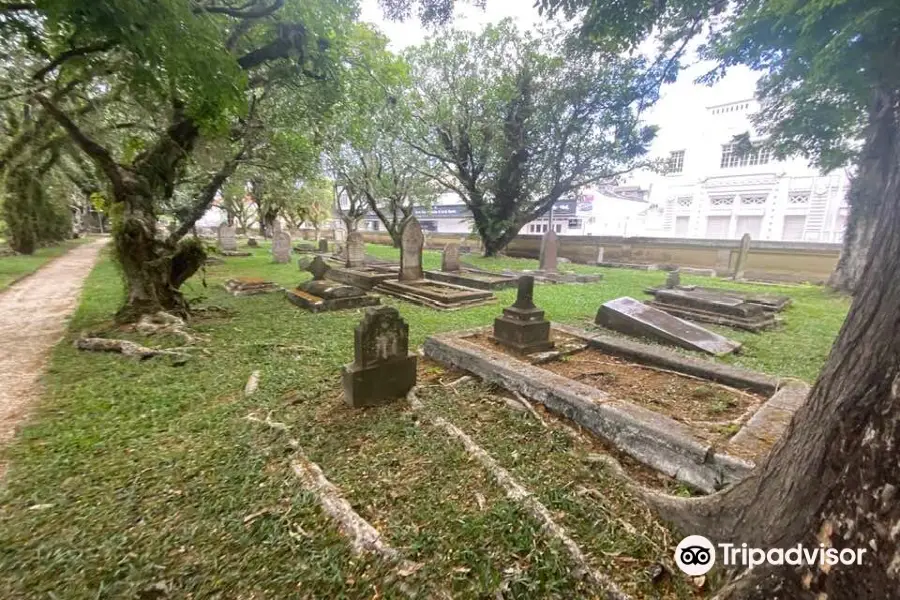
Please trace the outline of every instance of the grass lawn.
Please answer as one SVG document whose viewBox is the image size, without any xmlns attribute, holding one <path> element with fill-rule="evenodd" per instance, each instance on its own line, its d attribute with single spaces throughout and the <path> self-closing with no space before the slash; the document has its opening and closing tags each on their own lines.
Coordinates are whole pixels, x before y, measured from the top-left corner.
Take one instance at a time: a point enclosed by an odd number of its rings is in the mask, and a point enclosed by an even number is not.
<svg viewBox="0 0 900 600">
<path fill-rule="evenodd" d="M 135 339 L 150 345 L 178 345 L 178 340 L 144 338 L 111 330 L 110 318 L 121 300 L 122 287 L 113 263 L 104 259 L 90 275 L 67 338 L 55 349 L 45 380 L 46 394 L 29 423 L 3 455 L 11 464 L 0 500 L 0 598 L 397 598 L 591 598 L 596 592 L 574 576 L 569 556 L 519 504 L 510 500 L 458 443 L 416 417 L 406 402 L 360 412 L 343 406 L 338 369 L 353 357 L 353 332 L 362 311 L 309 315 L 277 295 L 234 298 L 221 291 L 221 283 L 231 276 L 262 276 L 289 287 L 309 278 L 295 264 L 273 265 L 265 247 L 246 258 L 230 258 L 186 284 L 187 295 L 232 313 L 195 319 L 192 329 L 206 337 L 190 362 L 179 368 L 163 357 L 140 363 L 115 355 L 81 353 L 70 342 L 82 330 Z M 460 376 L 424 362 L 420 369 L 421 398 L 429 409 L 458 425 L 538 498 L 585 552 L 591 564 L 636 598 L 693 598 L 699 595 L 680 575 L 653 585 L 647 571 L 657 561 L 671 566 L 672 534 L 598 464 L 584 459 L 600 450 L 588 441 L 571 439 L 555 420 L 547 430 L 525 413 L 511 410 L 491 387 L 478 383 L 449 388 L 442 385 Z M 746 345 L 745 353 L 728 361 L 780 375 L 813 380 L 845 315 L 848 303 L 813 287 L 766 288 L 795 299 L 783 329 L 758 336 L 727 331 Z M 292 452 L 285 435 L 245 419 L 249 415 L 281 422 L 359 513 L 382 533 L 385 541 L 421 567 L 402 576 L 379 559 L 353 555 L 346 541 L 289 469 Z M 602 284 L 537 287 L 536 300 L 551 319 L 587 327 L 601 302 L 626 294 L 642 298 L 641 289 L 663 281 L 664 274 L 579 267 L 606 274 Z M 409 322 L 412 345 L 437 332 L 488 324 L 515 296 L 515 290 L 499 292 L 499 305 L 446 313 L 385 299 Z M 259 392 L 245 399 L 242 388 L 253 370 L 261 371 Z M 534 266 L 534 261 L 472 261 L 482 267 Z M 395 249 L 369 246 L 369 253 L 396 258 Z M 426 253 L 426 268 L 439 265 L 438 253 Z"/>
<path fill-rule="evenodd" d="M 19 279 L 32 273 L 54 258 L 63 255 L 69 250 L 83 243 L 90 242 L 91 238 L 82 237 L 75 240 L 67 240 L 58 245 L 38 249 L 32 256 L 22 255 L 0 257 L 0 290 L 7 288 Z"/>
</svg>

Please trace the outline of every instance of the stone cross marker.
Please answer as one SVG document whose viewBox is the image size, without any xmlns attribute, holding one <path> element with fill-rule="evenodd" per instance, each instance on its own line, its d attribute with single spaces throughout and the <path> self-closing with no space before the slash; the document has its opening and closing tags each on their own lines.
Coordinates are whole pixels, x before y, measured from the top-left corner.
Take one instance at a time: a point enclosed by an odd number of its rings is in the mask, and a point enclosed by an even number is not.
<svg viewBox="0 0 900 600">
<path fill-rule="evenodd" d="M 289 234 L 283 231 L 280 231 L 274 235 L 272 245 L 272 251 L 274 262 L 281 264 L 290 262 L 291 250 L 291 239 Z"/>
<path fill-rule="evenodd" d="M 399 281 L 413 281 L 423 279 L 422 254 L 424 243 L 424 238 L 422 230 L 418 220 L 414 217 L 410 217 L 405 226 L 401 238 L 401 255 Z"/>
<path fill-rule="evenodd" d="M 458 244 L 454 243 L 448 243 L 445 247 L 442 254 L 442 259 L 441 270 L 445 272 L 458 272 L 460 269 L 460 263 L 459 256 L 460 248 Z"/>
<path fill-rule="evenodd" d="M 558 260 L 558 238 L 555 231 L 550 230 L 544 235 L 543 248 L 543 252 L 541 256 L 540 270 L 548 272 L 556 272 Z"/>
<path fill-rule="evenodd" d="M 328 251 L 328 241 L 325 239 L 320 239 L 318 243 L 318 251 L 322 253 L 327 253 Z"/>
<path fill-rule="evenodd" d="M 549 351 L 554 347 L 554 343 L 550 339 L 550 322 L 544 319 L 544 312 L 535 306 L 533 300 L 534 280 L 533 276 L 521 276 L 519 280 L 516 302 L 510 307 L 503 310 L 503 315 L 494 320 L 493 339 L 497 342 L 522 354 L 529 354 Z"/>
<path fill-rule="evenodd" d="M 227 251 L 237 251 L 237 244 L 235 231 L 234 227 L 230 227 L 227 223 L 222 223 L 218 229 L 218 242 L 220 250 Z"/>
<path fill-rule="evenodd" d="M 353 407 L 373 406 L 386 403 L 405 396 L 415 384 L 417 356 L 409 353 L 409 328 L 395 307 L 367 308 L 363 321 L 355 328 L 355 361 L 343 367 L 342 374 L 345 399 Z"/>
<path fill-rule="evenodd" d="M 350 268 L 354 268 L 363 266 L 365 262 L 365 243 L 363 234 L 357 230 L 348 235 L 346 246 L 346 267 Z"/>
</svg>

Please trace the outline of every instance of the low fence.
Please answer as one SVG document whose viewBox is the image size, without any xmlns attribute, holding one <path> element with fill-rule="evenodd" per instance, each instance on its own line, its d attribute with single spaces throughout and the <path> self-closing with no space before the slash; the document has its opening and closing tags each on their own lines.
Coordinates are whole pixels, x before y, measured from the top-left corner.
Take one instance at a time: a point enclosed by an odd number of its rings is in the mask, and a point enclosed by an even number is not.
<svg viewBox="0 0 900 600">
<path fill-rule="evenodd" d="M 560 246 L 559 255 L 575 262 L 592 264 L 605 263 L 628 265 L 655 265 L 659 267 L 688 267 L 713 270 L 720 276 L 733 274 L 738 267 L 741 256 L 741 240 L 723 240 L 598 236 L 559 236 Z M 803 242 L 751 241 L 741 268 L 746 279 L 768 281 L 824 283 L 833 270 L 839 257 L 841 244 Z M 520 234 L 507 248 L 506 253 L 515 257 L 538 258 L 540 252 L 541 236 Z"/>
<path fill-rule="evenodd" d="M 661 267 L 686 267 L 714 270 L 718 276 L 732 275 L 739 266 L 745 278 L 763 281 L 824 283 L 832 272 L 840 255 L 841 245 L 827 243 L 766 241 L 752 241 L 741 262 L 741 240 L 724 240 L 603 236 L 559 236 L 559 256 L 581 264 L 639 265 Z M 476 254 L 482 251 L 480 240 L 476 237 L 459 234 L 426 233 L 426 248 L 440 250 L 448 243 L 455 242 L 468 247 Z M 539 258 L 542 237 L 538 235 L 519 235 L 507 247 L 505 253 L 511 257 Z M 388 233 L 365 231 L 366 242 L 389 245 L 393 243 Z M 314 239 L 314 231 L 302 231 L 304 239 Z M 321 237 L 333 238 L 332 230 L 321 230 Z"/>
</svg>

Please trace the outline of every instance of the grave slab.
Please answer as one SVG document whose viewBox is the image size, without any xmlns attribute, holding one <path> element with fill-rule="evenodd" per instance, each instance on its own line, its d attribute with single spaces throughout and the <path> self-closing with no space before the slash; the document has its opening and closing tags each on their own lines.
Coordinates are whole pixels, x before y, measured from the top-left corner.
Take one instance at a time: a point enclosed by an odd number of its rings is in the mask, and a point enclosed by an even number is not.
<svg viewBox="0 0 900 600">
<path fill-rule="evenodd" d="M 326 281 L 326 277 L 332 270 L 320 255 L 316 255 L 307 268 L 313 275 L 314 279 L 299 286 L 294 290 L 286 290 L 286 297 L 292 304 L 313 312 L 317 312 L 352 309 L 377 305 L 381 302 L 379 297 L 368 294 L 362 289 L 348 285 Z"/>
<path fill-rule="evenodd" d="M 760 305 L 747 303 L 741 299 L 717 294 L 710 294 L 700 291 L 688 291 L 674 288 L 657 290 L 655 294 L 655 300 L 647 302 L 648 305 L 655 307 L 672 315 L 692 321 L 717 324 L 757 332 L 774 327 L 777 323 L 773 313 L 765 311 Z"/>
<path fill-rule="evenodd" d="M 236 278 L 227 280 L 223 287 L 234 296 L 243 296 L 261 294 L 276 292 L 282 289 L 273 282 L 257 278 Z"/>
<path fill-rule="evenodd" d="M 788 413 L 792 413 L 804 403 L 809 387 L 797 383 L 789 399 L 781 399 L 786 382 L 759 373 L 682 355 L 670 350 L 633 341 L 600 335 L 553 323 L 551 327 L 551 336 L 563 334 L 605 353 L 636 364 L 664 368 L 676 378 L 678 373 L 713 382 L 720 382 L 770 397 L 757 411 L 758 421 L 769 423 L 768 439 L 759 441 L 752 425 L 745 435 L 752 443 L 741 442 L 740 432 L 724 445 L 708 441 L 685 423 L 604 390 L 602 385 L 588 385 L 578 380 L 560 375 L 533 360 L 536 355 L 520 357 L 487 348 L 473 340 L 490 332 L 489 328 L 453 332 L 431 336 L 424 344 L 425 355 L 446 365 L 471 372 L 489 382 L 518 393 L 545 406 L 549 411 L 570 419 L 638 461 L 705 492 L 710 493 L 744 478 L 759 460 L 763 459 L 783 430 L 778 428 Z M 578 362 L 577 352 L 567 360 Z"/>
<path fill-rule="evenodd" d="M 727 288 L 718 288 L 678 284 L 672 287 L 651 287 L 644 291 L 649 294 L 655 296 L 661 289 L 673 289 L 711 299 L 722 298 L 738 299 L 746 303 L 760 306 L 763 310 L 774 313 L 783 311 L 791 305 L 792 300 L 789 296 L 759 293 Z"/>
<path fill-rule="evenodd" d="M 461 270 L 457 272 L 433 271 L 425 271 L 425 278 L 430 280 L 484 290 L 493 290 L 504 289 L 517 286 L 518 277 L 491 273 L 472 272 L 467 270 Z"/>
<path fill-rule="evenodd" d="M 416 381 L 417 356 L 409 352 L 409 328 L 395 307 L 367 308 L 363 321 L 355 328 L 355 361 L 343 367 L 342 374 L 345 401 L 353 407 L 377 406 L 405 397 Z"/>
<path fill-rule="evenodd" d="M 623 297 L 607 302 L 601 306 L 596 316 L 595 323 L 613 330 L 633 336 L 649 338 L 663 343 L 677 346 L 691 350 L 700 351 L 717 356 L 728 354 L 740 348 L 740 343 L 728 339 L 697 325 L 676 317 L 656 308 L 648 306 L 633 298 Z"/>
</svg>

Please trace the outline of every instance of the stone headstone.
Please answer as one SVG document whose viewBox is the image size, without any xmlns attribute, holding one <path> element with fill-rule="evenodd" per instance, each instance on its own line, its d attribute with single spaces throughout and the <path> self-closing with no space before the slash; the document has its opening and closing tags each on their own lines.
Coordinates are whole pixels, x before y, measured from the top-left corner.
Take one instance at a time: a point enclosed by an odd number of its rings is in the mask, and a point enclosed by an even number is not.
<svg viewBox="0 0 900 600">
<path fill-rule="evenodd" d="M 748 234 L 744 234 L 741 239 L 740 249 L 737 257 L 733 276 L 733 280 L 743 279 L 744 275 L 744 271 L 751 244 L 751 236 Z"/>
<path fill-rule="evenodd" d="M 460 263 L 459 256 L 460 248 L 458 244 L 454 243 L 448 243 L 443 250 L 442 257 L 441 271 L 448 272 L 456 272 L 460 270 Z"/>
<path fill-rule="evenodd" d="M 258 247 L 258 243 L 257 239 L 252 237 L 248 239 L 247 244 L 248 247 L 252 247 L 254 248 Z"/>
<path fill-rule="evenodd" d="M 319 281 L 325 279 L 330 267 L 320 255 L 316 255 L 306 268 L 313 276 L 314 280 Z"/>
<path fill-rule="evenodd" d="M 555 231 L 549 230 L 544 236 L 543 247 L 539 270 L 547 272 L 555 272 L 557 269 L 558 257 L 558 237 Z"/>
<path fill-rule="evenodd" d="M 277 234 L 282 232 L 282 226 L 280 221 L 276 219 L 273 223 L 272 226 L 272 230 L 273 236 L 277 235 Z"/>
<path fill-rule="evenodd" d="M 535 306 L 533 301 L 534 285 L 534 277 L 526 275 L 519 278 L 516 302 L 511 307 L 504 309 L 502 316 L 495 319 L 493 333 L 493 340 L 517 352 L 524 354 L 529 354 L 551 350 L 555 345 L 550 339 L 550 322 L 544 319 L 544 312 Z"/>
<path fill-rule="evenodd" d="M 663 311 L 644 304 L 630 297 L 622 297 L 602 304 L 595 319 L 596 324 L 630 335 L 650 338 L 660 342 L 719 356 L 732 352 L 740 347 L 740 343 L 728 339 L 695 324 L 670 315 Z"/>
<path fill-rule="evenodd" d="M 346 246 L 346 266 L 350 268 L 362 267 L 365 263 L 365 243 L 363 233 L 356 231 L 348 235 Z"/>
<path fill-rule="evenodd" d="M 274 263 L 283 264 L 290 262 L 292 248 L 291 247 L 291 238 L 289 234 L 283 231 L 280 231 L 274 235 L 272 243 L 272 252 Z"/>
<path fill-rule="evenodd" d="M 363 321 L 355 328 L 355 361 L 345 366 L 342 373 L 345 400 L 353 407 L 374 406 L 404 397 L 415 384 L 417 356 L 409 353 L 409 328 L 395 307 L 367 308 Z"/>
<path fill-rule="evenodd" d="M 669 289 L 675 288 L 681 285 L 680 274 L 678 270 L 674 270 L 669 273 L 666 280 L 665 287 Z"/>
<path fill-rule="evenodd" d="M 418 221 L 415 217 L 410 217 L 403 228 L 403 232 L 401 236 L 401 255 L 399 281 L 411 281 L 423 279 L 422 254 L 424 243 L 424 238 L 422 229 Z"/>
<path fill-rule="evenodd" d="M 227 223 L 223 223 L 218 228 L 217 234 L 218 238 L 218 243 L 220 250 L 227 251 L 237 251 L 237 241 L 234 227 L 230 227 Z"/>
<path fill-rule="evenodd" d="M 328 241 L 325 239 L 320 239 L 318 242 L 318 251 L 323 253 L 327 253 L 329 248 L 328 247 Z"/>
</svg>

